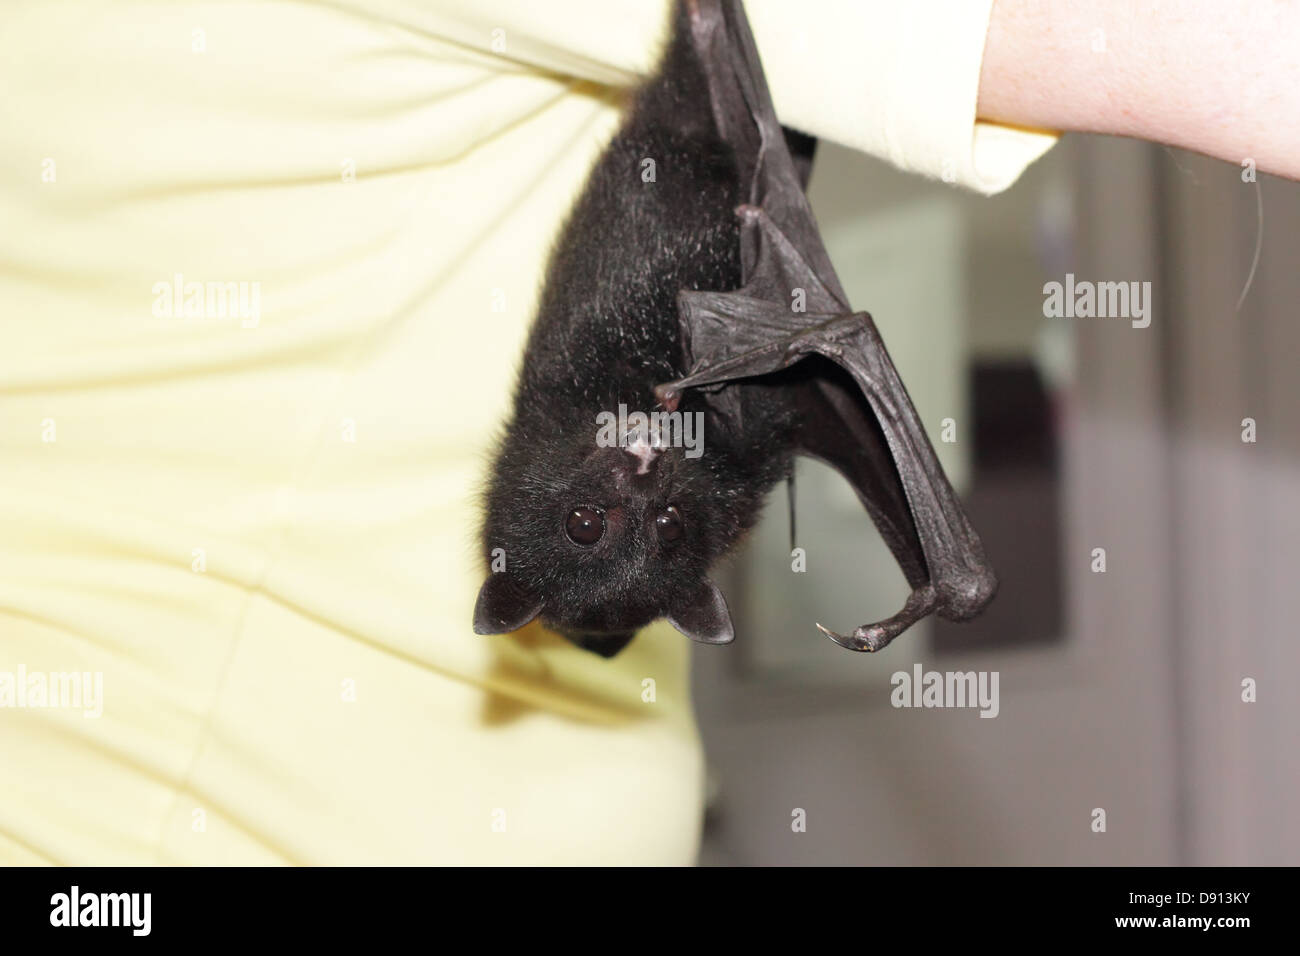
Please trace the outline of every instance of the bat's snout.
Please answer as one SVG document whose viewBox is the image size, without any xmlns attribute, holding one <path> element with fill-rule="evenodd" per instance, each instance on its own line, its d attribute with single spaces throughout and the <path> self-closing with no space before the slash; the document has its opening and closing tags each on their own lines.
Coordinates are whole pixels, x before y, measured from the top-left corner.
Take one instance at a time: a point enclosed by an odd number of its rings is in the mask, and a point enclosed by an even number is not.
<svg viewBox="0 0 1300 956">
<path fill-rule="evenodd" d="M 622 449 L 632 458 L 635 464 L 635 474 L 641 476 L 648 475 L 657 464 L 662 452 L 662 446 L 651 440 L 647 440 L 644 436 L 636 436 Z"/>
</svg>

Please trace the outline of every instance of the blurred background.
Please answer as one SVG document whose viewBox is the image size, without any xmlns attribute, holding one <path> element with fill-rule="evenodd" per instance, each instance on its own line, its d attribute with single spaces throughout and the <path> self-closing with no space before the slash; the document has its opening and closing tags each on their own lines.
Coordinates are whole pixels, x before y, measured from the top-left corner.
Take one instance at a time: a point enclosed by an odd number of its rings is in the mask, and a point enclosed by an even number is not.
<svg viewBox="0 0 1300 956">
<path fill-rule="evenodd" d="M 981 619 L 962 625 L 927 620 L 877 655 L 854 655 L 818 634 L 814 621 L 843 632 L 896 612 L 908 592 L 903 578 L 847 483 L 818 463 L 802 460 L 797 475 L 799 546 L 806 550 L 806 572 L 792 571 L 785 493 L 773 496 L 764 522 L 723 579 L 741 639 L 726 650 L 695 648 L 694 695 L 711 774 L 702 864 L 1102 864 L 1205 865 L 1300 864 L 1300 700 L 1291 684 L 1300 670 L 1300 587 L 1292 580 L 1300 560 L 1300 328 L 1300 185 L 1174 150 L 1117 139 L 1067 137 L 1005 194 L 989 199 L 899 173 L 872 159 L 822 143 L 809 194 L 853 306 L 871 312 L 1001 580 L 1000 593 Z M 976 709 L 894 708 L 891 674 L 926 670 L 999 673 L 999 715 L 984 720 Z M 1046 317 L 1044 284 L 1077 281 L 1151 283 L 1151 325 L 1136 329 L 1128 319 Z"/>
</svg>

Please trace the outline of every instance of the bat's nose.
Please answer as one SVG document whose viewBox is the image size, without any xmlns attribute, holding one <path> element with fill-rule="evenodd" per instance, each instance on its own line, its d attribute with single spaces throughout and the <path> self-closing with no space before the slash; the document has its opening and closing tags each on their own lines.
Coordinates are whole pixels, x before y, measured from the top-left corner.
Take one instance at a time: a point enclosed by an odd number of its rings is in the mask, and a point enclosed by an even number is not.
<svg viewBox="0 0 1300 956">
<path fill-rule="evenodd" d="M 625 447 L 624 451 L 636 461 L 636 475 L 648 475 L 657 463 L 662 452 L 662 448 L 655 443 L 653 439 L 648 440 L 643 436 L 635 436 Z"/>
</svg>

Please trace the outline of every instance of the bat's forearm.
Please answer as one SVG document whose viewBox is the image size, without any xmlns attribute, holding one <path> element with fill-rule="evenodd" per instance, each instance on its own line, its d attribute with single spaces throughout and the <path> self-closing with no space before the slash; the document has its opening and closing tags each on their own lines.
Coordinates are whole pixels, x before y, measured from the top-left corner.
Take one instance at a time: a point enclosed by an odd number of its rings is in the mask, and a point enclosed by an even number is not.
<svg viewBox="0 0 1300 956">
<path fill-rule="evenodd" d="M 1131 136 L 1198 151 L 1236 164 L 1252 158 L 1261 170 L 1300 180 L 1300 3 L 1283 0 L 1164 0 L 1160 4 L 1118 0 L 995 0 L 981 74 L 978 110 L 981 119 L 1022 126 Z"/>
</svg>

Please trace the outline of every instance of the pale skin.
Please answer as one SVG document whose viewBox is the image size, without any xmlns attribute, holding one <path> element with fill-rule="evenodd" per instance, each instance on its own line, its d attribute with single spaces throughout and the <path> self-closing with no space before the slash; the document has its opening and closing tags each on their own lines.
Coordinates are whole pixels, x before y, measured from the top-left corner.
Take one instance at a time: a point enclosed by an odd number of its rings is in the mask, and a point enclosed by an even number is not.
<svg viewBox="0 0 1300 956">
<path fill-rule="evenodd" d="M 1067 131 L 1082 131 L 1134 137 L 1200 152 L 1238 165 L 1252 159 L 1259 170 L 1300 180 L 1300 0 L 995 0 L 981 73 L 978 107 L 979 118 L 1011 125 Z"/>
</svg>

